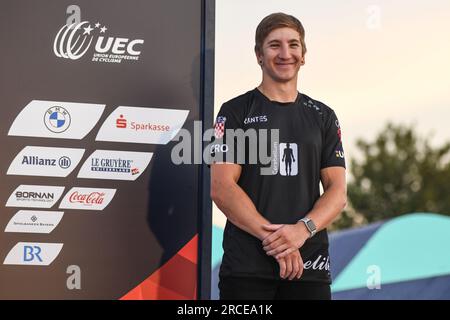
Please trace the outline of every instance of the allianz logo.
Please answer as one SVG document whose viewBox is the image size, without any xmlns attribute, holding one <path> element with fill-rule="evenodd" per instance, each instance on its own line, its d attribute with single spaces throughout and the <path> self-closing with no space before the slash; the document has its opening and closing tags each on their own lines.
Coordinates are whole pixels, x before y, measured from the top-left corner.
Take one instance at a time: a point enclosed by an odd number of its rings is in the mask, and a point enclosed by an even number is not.
<svg viewBox="0 0 450 320">
<path fill-rule="evenodd" d="M 33 146 L 26 146 L 17 155 L 11 163 L 7 171 L 7 175 L 19 175 L 44 176 L 67 177 L 74 169 L 81 159 L 86 149 L 64 148 Z M 35 191 L 30 188 L 25 191 Z"/>
<path fill-rule="evenodd" d="M 69 157 L 65 156 L 60 157 L 59 159 L 49 158 L 42 158 L 38 156 L 28 156 L 24 155 L 21 164 L 24 165 L 45 166 L 57 166 L 57 165 L 62 168 L 65 169 L 69 168 L 71 164 L 71 161 Z"/>
</svg>

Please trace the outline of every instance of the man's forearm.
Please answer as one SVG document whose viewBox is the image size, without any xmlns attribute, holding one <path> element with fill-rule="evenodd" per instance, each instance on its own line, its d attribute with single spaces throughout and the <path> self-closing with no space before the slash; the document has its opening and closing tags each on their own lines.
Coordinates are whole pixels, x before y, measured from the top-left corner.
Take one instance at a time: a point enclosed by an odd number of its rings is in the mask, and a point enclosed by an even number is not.
<svg viewBox="0 0 450 320">
<path fill-rule="evenodd" d="M 251 200 L 241 187 L 235 183 L 229 183 L 226 185 L 220 184 L 220 186 L 216 186 L 217 190 L 216 195 L 213 200 L 219 208 L 227 217 L 231 222 L 239 228 L 247 232 L 261 240 L 268 236 L 271 232 L 264 230 L 262 225 L 271 223 L 259 213 Z"/>
<path fill-rule="evenodd" d="M 315 224 L 318 231 L 324 229 L 334 221 L 334 220 L 341 212 L 345 208 L 346 202 L 346 195 L 345 188 L 331 186 L 331 187 L 326 190 L 316 202 L 313 208 L 307 215 Z"/>
</svg>

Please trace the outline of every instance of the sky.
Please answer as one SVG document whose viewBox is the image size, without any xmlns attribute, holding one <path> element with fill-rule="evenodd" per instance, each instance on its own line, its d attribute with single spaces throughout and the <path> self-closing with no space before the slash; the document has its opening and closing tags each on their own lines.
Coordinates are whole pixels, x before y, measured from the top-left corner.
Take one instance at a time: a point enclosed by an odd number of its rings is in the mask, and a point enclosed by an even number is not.
<svg viewBox="0 0 450 320">
<path fill-rule="evenodd" d="M 299 0 L 216 0 L 215 87 L 215 108 L 216 114 L 222 103 L 259 85 L 262 75 L 254 54 L 254 33 L 259 22 L 270 13 L 283 12 L 297 16 L 306 30 L 306 65 L 300 69 L 298 90 L 326 104 L 336 112 L 342 128 L 342 135 L 347 162 L 359 156 L 355 141 L 360 138 L 371 142 L 387 122 L 412 125 L 421 136 L 431 136 L 433 145 L 441 145 L 450 139 L 450 85 L 450 0 L 404 0 L 390 1 L 344 0 L 340 1 L 324 0 L 309 1 Z M 225 219 L 214 217 L 214 224 L 223 226 Z"/>
</svg>

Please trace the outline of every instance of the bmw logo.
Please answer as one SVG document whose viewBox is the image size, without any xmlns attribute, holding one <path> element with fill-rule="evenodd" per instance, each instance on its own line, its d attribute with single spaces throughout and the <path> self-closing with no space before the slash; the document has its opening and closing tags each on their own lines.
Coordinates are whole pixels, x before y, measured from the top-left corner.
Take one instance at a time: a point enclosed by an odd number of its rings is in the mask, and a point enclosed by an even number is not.
<svg viewBox="0 0 450 320">
<path fill-rule="evenodd" d="M 49 108 L 46 112 L 44 116 L 44 122 L 47 128 L 51 131 L 55 133 L 61 133 L 67 130 L 71 122 L 71 118 L 69 112 L 64 108 L 60 106 L 56 106 Z"/>
</svg>

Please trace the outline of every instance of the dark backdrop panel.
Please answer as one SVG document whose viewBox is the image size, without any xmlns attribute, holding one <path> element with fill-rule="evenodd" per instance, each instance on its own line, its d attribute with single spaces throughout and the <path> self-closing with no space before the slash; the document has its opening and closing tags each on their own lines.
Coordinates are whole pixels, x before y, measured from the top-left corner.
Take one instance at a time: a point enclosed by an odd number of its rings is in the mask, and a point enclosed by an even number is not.
<svg viewBox="0 0 450 320">
<path fill-rule="evenodd" d="M 72 187 L 116 188 L 117 192 L 110 205 L 102 211 L 66 210 L 62 220 L 51 234 L 13 233 L 0 232 L 0 264 L 16 242 L 37 242 L 64 243 L 63 250 L 50 266 L 34 266 L 0 265 L 0 298 L 88 298 L 113 299 L 120 298 L 162 266 L 199 232 L 199 165 L 174 165 L 170 158 L 173 141 L 165 145 L 106 142 L 95 141 L 98 130 L 111 112 L 118 106 L 151 107 L 190 110 L 183 127 L 193 132 L 193 121 L 201 119 L 201 64 L 202 0 L 140 0 L 122 1 L 116 0 L 42 1 L 8 0 L 0 3 L 0 41 L 2 48 L 0 55 L 0 99 L 2 114 L 0 121 L 0 177 L 0 225 L 3 229 L 14 214 L 21 209 L 4 206 L 12 191 L 21 184 L 66 186 L 64 194 Z M 8 131 L 19 112 L 32 100 L 43 100 L 106 104 L 105 111 L 93 130 L 81 140 L 8 136 Z M 58 58 L 53 51 L 53 42 L 58 31 L 67 21 L 66 8 L 73 3 L 81 7 L 81 21 L 88 21 L 92 25 L 98 22 L 108 27 L 106 36 L 145 40 L 143 44 L 135 47 L 142 50 L 138 61 L 124 61 L 120 64 L 93 62 L 94 45 L 78 60 Z M 26 146 L 85 148 L 85 154 L 76 169 L 66 178 L 6 175 L 10 162 Z M 89 155 L 97 149 L 150 152 L 154 154 L 149 166 L 136 181 L 77 179 L 79 169 Z M 70 264 L 81 267 L 81 290 L 69 290 L 65 283 L 69 276 L 65 271 Z M 44 210 L 58 210 L 59 201 L 53 208 Z"/>
</svg>

